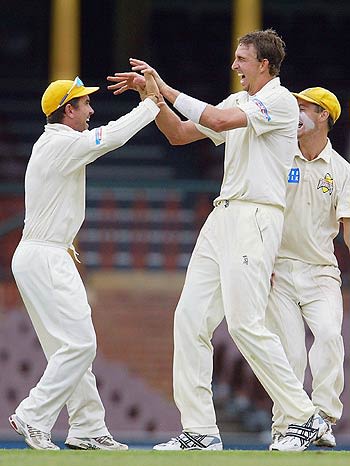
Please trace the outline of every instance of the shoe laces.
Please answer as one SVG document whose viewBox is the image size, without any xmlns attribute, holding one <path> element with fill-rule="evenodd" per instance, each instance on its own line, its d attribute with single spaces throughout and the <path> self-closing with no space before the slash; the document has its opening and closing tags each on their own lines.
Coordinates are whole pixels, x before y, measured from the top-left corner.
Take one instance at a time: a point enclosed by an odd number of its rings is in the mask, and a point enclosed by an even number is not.
<svg viewBox="0 0 350 466">
<path fill-rule="evenodd" d="M 95 439 L 98 443 L 105 444 L 109 444 L 114 443 L 114 439 L 110 436 L 105 435 L 105 436 L 96 437 Z"/>
<path fill-rule="evenodd" d="M 51 442 L 51 435 L 29 425 L 27 425 L 27 427 L 29 434 L 31 438 L 35 438 L 47 440 L 49 442 Z"/>
<path fill-rule="evenodd" d="M 306 443 L 310 443 L 317 435 L 318 429 L 313 427 L 314 416 L 312 416 L 307 422 L 301 425 L 290 424 L 286 433 L 284 437 L 295 437 L 299 439 L 302 444 Z"/>
<path fill-rule="evenodd" d="M 283 438 L 285 436 L 282 433 L 276 430 L 272 432 L 272 443 L 276 442 Z"/>
<path fill-rule="evenodd" d="M 209 445 L 203 443 L 203 440 L 207 437 L 209 436 L 206 435 L 186 432 L 182 432 L 178 437 L 174 438 L 173 438 L 167 443 L 169 444 L 173 444 L 180 443 L 181 449 L 196 448 L 207 448 L 208 446 Z"/>
</svg>

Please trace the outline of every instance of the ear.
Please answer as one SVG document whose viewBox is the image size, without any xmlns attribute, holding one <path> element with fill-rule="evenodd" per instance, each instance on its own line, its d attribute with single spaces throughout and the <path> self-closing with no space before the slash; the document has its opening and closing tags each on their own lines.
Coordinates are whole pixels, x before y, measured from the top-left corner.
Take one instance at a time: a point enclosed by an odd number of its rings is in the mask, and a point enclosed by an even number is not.
<svg viewBox="0 0 350 466">
<path fill-rule="evenodd" d="M 74 116 L 74 112 L 75 108 L 69 103 L 67 103 L 65 107 L 65 115 L 69 118 L 73 118 Z"/>
<path fill-rule="evenodd" d="M 329 112 L 326 110 L 322 110 L 322 111 L 319 115 L 320 122 L 321 121 L 327 121 L 327 120 L 329 116 Z"/>
<path fill-rule="evenodd" d="M 269 70 L 269 60 L 265 58 L 260 62 L 260 68 L 262 72 L 270 71 Z"/>
</svg>

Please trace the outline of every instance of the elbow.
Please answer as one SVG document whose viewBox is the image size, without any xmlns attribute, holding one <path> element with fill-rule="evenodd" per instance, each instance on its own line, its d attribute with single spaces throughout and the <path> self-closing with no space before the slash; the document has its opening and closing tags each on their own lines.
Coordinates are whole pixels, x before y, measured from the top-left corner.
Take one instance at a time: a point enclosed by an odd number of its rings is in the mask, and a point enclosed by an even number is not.
<svg viewBox="0 0 350 466">
<path fill-rule="evenodd" d="M 179 134 L 173 134 L 171 135 L 167 135 L 168 142 L 173 146 L 177 146 L 185 144 L 185 143 L 182 138 Z"/>
<path fill-rule="evenodd" d="M 184 144 L 180 141 L 182 140 L 176 139 L 171 139 L 173 140 L 169 141 L 171 145 L 175 146 L 179 146 Z"/>
<path fill-rule="evenodd" d="M 217 118 L 213 118 L 209 119 L 206 123 L 204 120 L 203 124 L 201 121 L 200 123 L 216 132 L 220 133 L 221 132 L 227 130 L 227 122 L 225 119 L 219 118 L 215 117 Z"/>
<path fill-rule="evenodd" d="M 214 131 L 219 133 L 224 131 L 227 130 L 227 122 L 220 120 L 218 120 L 213 123 L 213 127 Z"/>
<path fill-rule="evenodd" d="M 174 146 L 177 145 L 178 145 L 177 140 L 177 138 L 173 136 L 167 135 L 165 135 L 166 138 L 169 143 Z"/>
</svg>

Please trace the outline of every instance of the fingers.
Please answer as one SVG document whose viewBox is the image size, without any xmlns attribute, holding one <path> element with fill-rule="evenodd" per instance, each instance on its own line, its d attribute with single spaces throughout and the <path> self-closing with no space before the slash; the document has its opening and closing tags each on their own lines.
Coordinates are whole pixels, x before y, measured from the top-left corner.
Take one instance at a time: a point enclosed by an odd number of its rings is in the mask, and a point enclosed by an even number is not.
<svg viewBox="0 0 350 466">
<path fill-rule="evenodd" d="M 150 65 L 145 62 L 144 61 L 132 58 L 130 58 L 129 61 L 133 71 L 141 71 L 147 69 L 152 69 Z"/>
<path fill-rule="evenodd" d="M 139 66 L 144 65 L 142 66 L 150 67 L 150 65 L 149 65 L 144 61 L 137 59 L 133 58 L 129 58 L 129 61 L 131 65 L 135 66 Z"/>
<path fill-rule="evenodd" d="M 125 72 L 127 73 L 115 73 L 115 75 L 109 79 L 110 81 L 117 82 L 121 82 L 126 81 L 131 86 L 136 84 L 142 86 L 146 85 L 145 84 L 145 78 L 141 75 L 137 73 L 133 72 L 128 72 L 130 73 Z"/>
<path fill-rule="evenodd" d="M 107 76 L 107 80 L 116 82 L 119 81 L 125 80 L 132 79 L 138 76 L 141 76 L 137 73 L 133 72 L 124 72 L 122 73 L 115 73 L 114 76 Z"/>
<path fill-rule="evenodd" d="M 120 88 L 124 86 L 127 86 L 127 81 L 125 80 L 123 81 L 115 83 L 117 84 L 112 84 L 107 86 L 107 89 L 112 90 Z"/>
<path fill-rule="evenodd" d="M 121 94 L 128 90 L 138 90 L 144 88 L 146 81 L 143 75 L 133 72 L 124 72 L 122 73 L 117 73 L 113 76 L 108 76 L 107 80 L 114 84 L 107 85 L 107 89 L 111 91 L 116 95 Z"/>
<path fill-rule="evenodd" d="M 124 92 L 130 89 L 129 88 L 128 86 L 123 86 L 119 88 L 115 90 L 114 90 L 113 94 L 116 95 L 122 94 Z M 109 91 L 114 89 L 114 86 L 108 86 Z"/>
<path fill-rule="evenodd" d="M 148 69 L 153 69 L 151 68 L 146 64 L 147 65 L 138 65 L 132 66 L 132 70 L 135 71 L 142 71 Z"/>
<path fill-rule="evenodd" d="M 130 89 L 140 92 L 144 92 L 145 88 L 148 94 L 152 94 L 159 95 L 159 85 L 158 81 L 162 83 L 156 71 L 145 62 L 141 60 L 130 58 L 129 60 L 133 71 L 129 72 L 115 73 L 114 76 L 107 76 L 107 80 L 113 84 L 108 85 L 107 89 L 112 91 L 116 95 L 120 94 Z M 135 72 L 140 70 L 142 74 Z"/>
</svg>

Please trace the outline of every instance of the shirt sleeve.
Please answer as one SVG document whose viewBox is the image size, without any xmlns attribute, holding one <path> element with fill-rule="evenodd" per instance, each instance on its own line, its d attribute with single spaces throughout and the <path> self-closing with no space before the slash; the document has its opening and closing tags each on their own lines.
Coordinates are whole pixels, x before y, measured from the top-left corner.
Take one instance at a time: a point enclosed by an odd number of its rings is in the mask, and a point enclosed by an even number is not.
<svg viewBox="0 0 350 466">
<path fill-rule="evenodd" d="M 61 145 L 62 149 L 58 151 L 56 159 L 56 165 L 61 172 L 66 175 L 90 163 L 110 151 L 122 146 L 139 131 L 152 121 L 153 121 L 159 112 L 158 106 L 150 99 L 146 99 L 130 112 L 116 120 L 110 122 L 104 126 L 82 132 L 73 132 L 63 135 L 64 140 Z"/>
<path fill-rule="evenodd" d="M 344 175 L 343 181 L 339 189 L 337 194 L 336 215 L 337 221 L 339 221 L 343 218 L 350 218 L 350 164 L 346 163 L 345 171 L 344 169 L 343 173 L 343 177 Z"/>
<path fill-rule="evenodd" d="M 296 99 L 288 92 L 281 94 L 281 92 L 276 92 L 276 93 L 263 96 L 252 96 L 248 102 L 239 104 L 238 107 L 246 113 L 250 127 L 251 125 L 258 136 L 271 131 L 289 129 L 294 124 L 296 128 L 299 116 L 299 113 Z"/>
<path fill-rule="evenodd" d="M 226 137 L 227 131 L 219 132 L 217 132 L 200 124 L 196 124 L 197 129 L 206 136 L 211 139 L 216 146 L 220 145 L 226 141 Z M 232 96 L 230 96 L 224 100 L 214 107 L 220 109 L 228 108 L 234 106 L 232 103 Z"/>
</svg>

